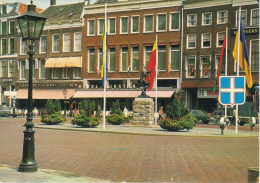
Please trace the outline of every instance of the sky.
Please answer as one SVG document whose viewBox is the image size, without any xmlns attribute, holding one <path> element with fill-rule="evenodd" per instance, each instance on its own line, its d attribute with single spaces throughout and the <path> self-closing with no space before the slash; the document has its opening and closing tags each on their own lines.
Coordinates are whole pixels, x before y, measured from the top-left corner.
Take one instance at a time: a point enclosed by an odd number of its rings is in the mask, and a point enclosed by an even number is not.
<svg viewBox="0 0 260 183">
<path fill-rule="evenodd" d="M 38 8 L 44 9 L 48 7 L 50 4 L 50 0 L 33 0 L 33 5 L 34 3 L 37 7 Z M 56 0 L 56 4 L 58 5 L 65 4 L 69 4 L 73 3 L 84 2 L 84 0 Z M 30 4 L 30 0 L 0 0 L 1 2 L 5 1 L 3 2 L 20 2 L 26 4 Z M 90 4 L 92 4 L 97 0 L 90 0 Z"/>
</svg>

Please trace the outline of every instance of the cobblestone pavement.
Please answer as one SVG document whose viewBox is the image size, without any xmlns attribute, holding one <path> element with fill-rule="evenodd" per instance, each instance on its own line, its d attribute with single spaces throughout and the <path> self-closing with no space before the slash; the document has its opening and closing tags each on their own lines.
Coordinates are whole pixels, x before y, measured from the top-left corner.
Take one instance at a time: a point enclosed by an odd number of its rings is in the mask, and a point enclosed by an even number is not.
<svg viewBox="0 0 260 183">
<path fill-rule="evenodd" d="M 120 182 L 124 181 L 129 182 L 247 182 L 247 167 L 259 167 L 259 142 L 257 136 L 238 136 L 241 138 L 224 138 L 216 133 L 213 137 L 194 136 L 146 135 L 139 135 L 108 133 L 91 132 L 85 131 L 55 130 L 35 128 L 35 135 L 36 161 L 40 169 L 48 169 L 62 171 L 112 182 Z M 25 119 L 0 119 L 0 163 L 18 167 L 22 157 L 23 134 Z M 240 134 L 249 132 L 246 126 L 241 128 L 247 129 L 247 131 L 239 131 Z M 214 130 L 212 126 L 208 124 L 208 130 Z M 39 119 L 34 119 L 35 124 L 39 123 Z M 206 128 L 200 128 L 206 132 Z M 196 128 L 200 129 L 199 124 Z M 188 133 L 198 129 L 194 129 Z M 259 130 L 258 127 L 254 130 Z"/>
</svg>

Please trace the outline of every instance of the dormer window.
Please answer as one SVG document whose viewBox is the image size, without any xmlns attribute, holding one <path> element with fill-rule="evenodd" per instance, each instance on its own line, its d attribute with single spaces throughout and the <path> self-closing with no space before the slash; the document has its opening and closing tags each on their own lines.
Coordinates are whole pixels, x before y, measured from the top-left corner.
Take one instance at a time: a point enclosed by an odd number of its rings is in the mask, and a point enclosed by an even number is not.
<svg viewBox="0 0 260 183">
<path fill-rule="evenodd" d="M 71 12 L 69 16 L 71 16 L 75 13 L 73 11 L 72 14 Z"/>
<path fill-rule="evenodd" d="M 62 8 L 58 11 L 62 12 L 64 9 L 65 8 Z"/>
<path fill-rule="evenodd" d="M 2 14 L 6 14 L 6 6 L 2 6 L 1 8 L 2 10 Z"/>
</svg>

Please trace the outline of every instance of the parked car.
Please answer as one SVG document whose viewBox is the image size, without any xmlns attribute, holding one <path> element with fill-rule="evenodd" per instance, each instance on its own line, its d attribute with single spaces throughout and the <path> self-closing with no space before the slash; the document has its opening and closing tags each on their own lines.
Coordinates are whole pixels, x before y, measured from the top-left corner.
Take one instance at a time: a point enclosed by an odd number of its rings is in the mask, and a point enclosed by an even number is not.
<svg viewBox="0 0 260 183">
<path fill-rule="evenodd" d="M 192 114 L 200 121 L 200 123 L 208 124 L 210 122 L 211 118 L 210 116 L 206 111 L 202 110 L 195 109 L 191 109 L 190 112 Z"/>
<path fill-rule="evenodd" d="M 11 111 L 8 107 L 4 106 L 1 106 L 0 109 L 0 116 L 5 117 L 7 117 L 11 115 Z"/>
</svg>

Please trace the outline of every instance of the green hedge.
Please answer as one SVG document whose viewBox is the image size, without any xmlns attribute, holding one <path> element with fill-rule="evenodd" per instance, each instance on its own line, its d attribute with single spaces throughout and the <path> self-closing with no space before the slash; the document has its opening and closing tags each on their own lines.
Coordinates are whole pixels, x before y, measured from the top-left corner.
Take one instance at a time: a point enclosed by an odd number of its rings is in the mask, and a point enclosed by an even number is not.
<svg viewBox="0 0 260 183">
<path fill-rule="evenodd" d="M 66 117 L 65 119 L 64 115 L 61 114 L 61 112 L 56 112 L 53 114 L 45 114 L 41 116 L 41 121 L 42 123 L 51 124 L 49 125 L 63 123 L 66 121 Z"/>
<path fill-rule="evenodd" d="M 120 124 L 129 122 L 130 121 L 129 117 L 125 117 L 124 115 L 119 115 L 121 114 L 113 113 L 115 114 L 111 114 L 111 115 L 106 117 L 106 121 L 110 124 L 116 125 L 120 125 Z"/>
<path fill-rule="evenodd" d="M 98 117 L 93 117 L 95 116 L 90 117 L 86 116 L 83 112 L 83 114 L 80 114 L 76 116 L 74 116 L 74 118 L 71 122 L 71 124 L 83 127 L 92 128 L 98 126 L 100 124 L 99 119 Z"/>
</svg>

